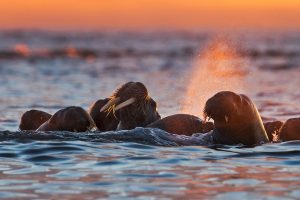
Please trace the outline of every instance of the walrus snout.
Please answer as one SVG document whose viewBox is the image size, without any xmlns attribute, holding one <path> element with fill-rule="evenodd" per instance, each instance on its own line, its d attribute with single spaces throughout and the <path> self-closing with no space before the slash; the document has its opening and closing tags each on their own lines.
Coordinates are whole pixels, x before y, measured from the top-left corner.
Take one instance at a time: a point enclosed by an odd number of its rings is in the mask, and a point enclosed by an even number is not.
<svg viewBox="0 0 300 200">
<path fill-rule="evenodd" d="M 104 98 L 106 99 L 100 99 L 95 102 L 89 107 L 88 112 L 96 124 L 97 127 L 99 131 L 111 131 L 116 130 L 117 126 L 118 126 L 119 120 L 115 117 L 114 113 L 110 112 L 108 113 L 104 112 L 100 112 L 100 110 L 104 105 L 108 103 L 110 99 L 108 98 Z"/>
<path fill-rule="evenodd" d="M 234 115 L 237 115 L 240 111 L 238 108 L 242 101 L 239 95 L 229 91 L 224 91 L 216 94 L 214 96 L 207 100 L 203 113 L 204 120 L 205 122 L 207 118 L 211 118 L 215 121 L 217 121 L 220 123 L 225 124 L 229 123 Z"/>
</svg>

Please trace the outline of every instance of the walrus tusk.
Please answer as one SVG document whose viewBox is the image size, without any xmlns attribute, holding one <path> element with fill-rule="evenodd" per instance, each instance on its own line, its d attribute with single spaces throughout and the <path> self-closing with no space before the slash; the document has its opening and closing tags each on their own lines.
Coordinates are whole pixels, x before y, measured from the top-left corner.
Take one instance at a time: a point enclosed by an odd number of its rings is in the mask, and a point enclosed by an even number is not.
<svg viewBox="0 0 300 200">
<path fill-rule="evenodd" d="M 90 127 L 89 125 L 88 130 L 92 132 L 98 131 L 98 129 L 93 119 L 89 116 Z"/>
<path fill-rule="evenodd" d="M 115 107 L 115 111 L 119 110 L 120 109 L 130 105 L 136 101 L 137 100 L 133 97 L 123 102 L 117 106 Z"/>
<path fill-rule="evenodd" d="M 98 128 L 96 127 L 89 127 L 88 130 L 92 132 L 98 131 Z"/>
<path fill-rule="evenodd" d="M 225 115 L 225 122 L 228 123 L 229 119 L 227 115 Z"/>
<path fill-rule="evenodd" d="M 209 116 L 205 113 L 204 112 L 203 119 L 202 123 L 204 124 L 210 120 L 212 118 Z"/>
<path fill-rule="evenodd" d="M 111 106 L 119 102 L 120 101 L 120 97 L 116 97 L 118 98 L 113 98 L 100 109 L 100 112 L 102 112 L 106 110 Z"/>
</svg>

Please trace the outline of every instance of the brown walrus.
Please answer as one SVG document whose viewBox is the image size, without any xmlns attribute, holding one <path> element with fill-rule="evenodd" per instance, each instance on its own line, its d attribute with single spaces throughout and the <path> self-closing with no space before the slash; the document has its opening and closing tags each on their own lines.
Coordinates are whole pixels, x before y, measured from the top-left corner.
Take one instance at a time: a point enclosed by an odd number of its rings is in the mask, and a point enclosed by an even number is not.
<svg viewBox="0 0 300 200">
<path fill-rule="evenodd" d="M 279 132 L 279 139 L 282 141 L 299 140 L 300 140 L 300 118 L 292 118 L 290 119 L 289 119 L 284 123 Z"/>
<path fill-rule="evenodd" d="M 111 131 L 116 130 L 118 125 L 119 121 L 112 112 L 107 112 L 109 113 L 104 112 L 100 112 L 100 110 L 104 105 L 108 103 L 110 99 L 108 98 L 104 99 L 101 99 L 93 103 L 90 107 L 88 111 L 88 112 L 94 121 L 99 131 Z"/>
<path fill-rule="evenodd" d="M 264 143 L 269 142 L 269 140 L 260 116 L 256 107 L 250 99 L 246 96 L 242 94 L 239 95 L 233 92 L 227 91 L 223 91 L 214 95 L 214 96 L 207 100 L 204 110 L 204 119 L 208 118 L 212 118 L 214 121 L 214 129 L 212 133 L 213 142 L 217 144 L 238 144 L 251 145 Z"/>
<path fill-rule="evenodd" d="M 105 111 L 108 112 L 114 112 L 119 122 L 117 130 L 126 130 L 133 129 L 137 127 L 144 127 L 149 124 L 161 118 L 157 110 L 157 105 L 155 101 L 149 96 L 148 91 L 144 84 L 137 82 L 128 82 L 115 91 L 111 98 L 109 102 L 101 108 L 101 112 Z"/>
<path fill-rule="evenodd" d="M 65 131 L 78 132 L 82 132 L 95 129 L 96 126 L 93 120 L 86 111 L 82 108 L 81 107 L 71 106 L 72 107 L 67 107 L 58 111 L 48 120 L 40 126 L 37 130 L 38 131 Z"/>
<path fill-rule="evenodd" d="M 185 114 L 177 114 L 169 116 L 168 116 L 162 119 L 156 121 L 148 125 L 147 127 L 152 128 L 158 128 L 170 133 L 181 135 L 185 135 L 190 136 L 195 133 L 204 133 L 208 132 L 213 129 L 213 123 L 211 122 L 204 122 L 199 118 L 193 115 Z"/>
<path fill-rule="evenodd" d="M 50 119 L 52 115 L 46 112 L 38 110 L 33 110 L 35 109 L 27 111 L 22 115 L 19 126 L 20 131 L 21 130 L 35 130 L 40 127 L 43 123 Z"/>
</svg>

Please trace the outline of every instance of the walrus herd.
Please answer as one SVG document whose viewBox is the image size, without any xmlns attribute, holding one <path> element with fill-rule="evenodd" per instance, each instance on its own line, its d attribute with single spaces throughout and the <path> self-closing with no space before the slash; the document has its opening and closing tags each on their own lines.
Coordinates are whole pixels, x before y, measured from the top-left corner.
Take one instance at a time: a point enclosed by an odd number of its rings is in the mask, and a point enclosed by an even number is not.
<svg viewBox="0 0 300 200">
<path fill-rule="evenodd" d="M 101 99 L 92 104 L 87 111 L 80 107 L 73 106 L 62 109 L 52 115 L 43 111 L 35 110 L 31 110 L 26 112 L 22 115 L 19 127 L 20 130 L 51 131 L 67 131 L 74 132 L 97 131 L 101 132 L 119 130 L 126 130 L 133 129 L 137 127 L 158 128 L 170 133 L 189 136 L 195 133 L 204 133 L 211 132 L 214 144 L 237 144 L 252 145 L 272 142 L 276 142 L 294 140 L 300 140 L 300 118 L 296 118 L 290 119 L 285 122 L 279 121 L 267 122 L 263 123 L 260 115 L 255 105 L 247 96 L 228 91 L 223 91 L 219 92 L 207 100 L 203 113 L 203 121 L 198 117 L 187 114 L 176 114 L 161 119 L 161 117 L 157 110 L 157 104 L 153 98 L 149 96 L 148 90 L 145 85 L 139 82 L 129 82 L 124 84 L 114 92 L 109 98 Z M 208 122 L 211 118 L 215 122 Z"/>
</svg>

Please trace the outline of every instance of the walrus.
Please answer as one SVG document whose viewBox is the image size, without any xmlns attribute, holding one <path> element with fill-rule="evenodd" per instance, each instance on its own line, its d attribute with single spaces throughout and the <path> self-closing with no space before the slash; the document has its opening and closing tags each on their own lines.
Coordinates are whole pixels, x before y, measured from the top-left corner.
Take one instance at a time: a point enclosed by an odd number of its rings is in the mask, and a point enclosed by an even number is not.
<svg viewBox="0 0 300 200">
<path fill-rule="evenodd" d="M 290 119 L 289 119 L 284 123 L 279 132 L 279 139 L 282 141 L 299 140 L 300 140 L 300 118 L 292 118 Z"/>
<path fill-rule="evenodd" d="M 279 139 L 279 132 L 284 123 L 281 121 L 272 121 L 270 122 L 264 122 L 264 127 L 268 136 L 269 140 L 275 142 L 277 142 Z"/>
<path fill-rule="evenodd" d="M 109 102 L 110 98 L 105 98 L 107 99 L 100 99 L 93 103 L 89 108 L 88 112 L 94 121 L 99 131 L 111 131 L 116 130 L 118 125 L 119 121 L 112 112 L 107 112 L 109 113 L 104 112 L 100 112 L 100 110 L 103 106 Z"/>
<path fill-rule="evenodd" d="M 48 120 L 39 127 L 36 131 L 61 131 L 80 132 L 84 132 L 88 130 L 95 130 L 96 125 L 92 118 L 89 115 L 83 108 L 75 106 L 71 106 L 65 108 L 58 111 Z"/>
<path fill-rule="evenodd" d="M 185 114 L 177 114 L 169 116 L 156 121 L 146 126 L 148 128 L 158 128 L 170 133 L 181 135 L 185 135 L 190 136 L 195 133 L 205 133 L 211 131 L 213 128 L 213 123 L 211 122 L 205 122 L 203 121 L 199 118 L 193 115 Z"/>
<path fill-rule="evenodd" d="M 212 136 L 214 144 L 238 144 L 251 145 L 264 143 L 269 142 L 267 134 L 263 125 L 262 120 L 255 105 L 253 103 L 246 95 L 240 94 L 240 95 L 230 91 L 223 91 L 217 93 L 206 102 L 203 114 L 205 122 L 207 118 L 212 118 L 214 121 L 214 128 L 212 132 Z"/>
<path fill-rule="evenodd" d="M 20 124 L 19 125 L 19 129 L 22 130 L 35 130 L 40 127 L 43 123 L 50 119 L 52 115 L 46 112 L 38 110 L 33 110 L 35 109 L 27 111 L 21 116 Z"/>
<path fill-rule="evenodd" d="M 117 130 L 128 130 L 133 129 L 137 127 L 144 127 L 149 124 L 157 120 L 162 119 L 157 111 L 157 103 L 150 97 L 147 89 L 143 83 L 139 82 L 128 82 L 117 89 L 111 97 L 110 101 L 100 109 L 100 112 L 113 112 L 116 116 L 119 121 L 118 125 Z"/>
</svg>

